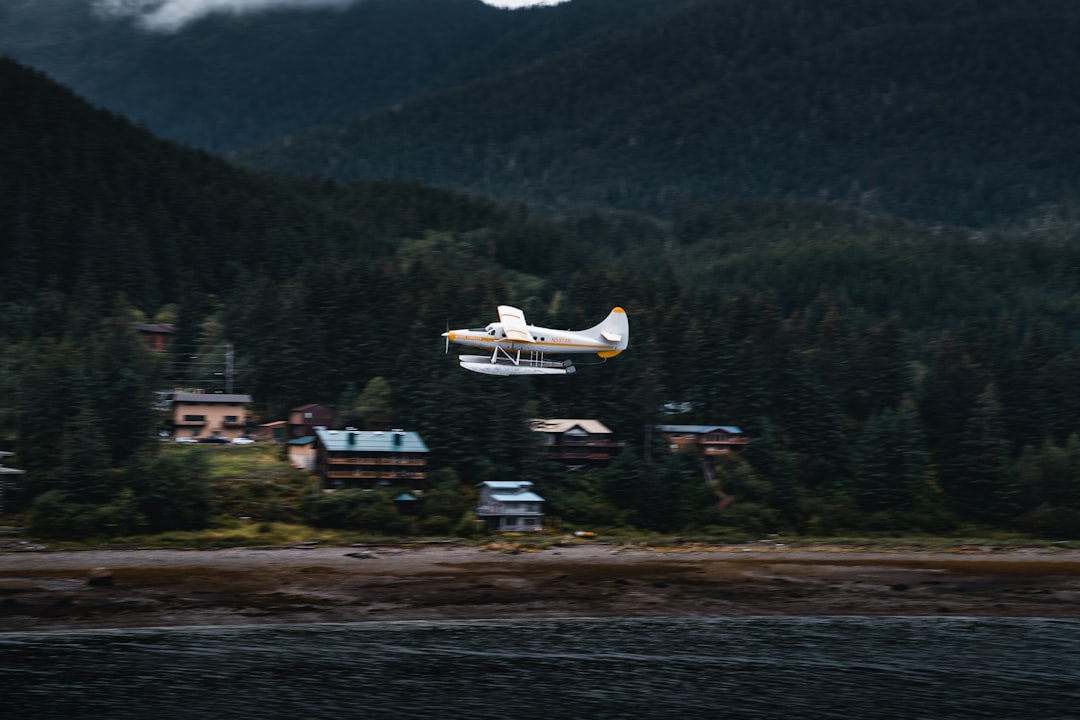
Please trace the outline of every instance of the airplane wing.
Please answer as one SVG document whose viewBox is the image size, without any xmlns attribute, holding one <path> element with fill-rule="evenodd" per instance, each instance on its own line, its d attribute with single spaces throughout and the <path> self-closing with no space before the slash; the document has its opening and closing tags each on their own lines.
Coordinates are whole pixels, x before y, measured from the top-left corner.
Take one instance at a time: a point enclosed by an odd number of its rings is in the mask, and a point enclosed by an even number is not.
<svg viewBox="0 0 1080 720">
<path fill-rule="evenodd" d="M 512 341 L 525 342 L 535 342 L 527 327 L 523 311 L 517 308 L 505 305 L 502 305 L 498 307 L 498 312 L 506 337 Z"/>
</svg>

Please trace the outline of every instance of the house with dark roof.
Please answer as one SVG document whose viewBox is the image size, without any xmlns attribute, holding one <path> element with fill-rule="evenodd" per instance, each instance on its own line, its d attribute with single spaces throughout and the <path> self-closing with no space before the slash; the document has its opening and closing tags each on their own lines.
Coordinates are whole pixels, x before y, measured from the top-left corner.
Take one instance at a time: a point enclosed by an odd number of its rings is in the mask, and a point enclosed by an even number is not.
<svg viewBox="0 0 1080 720">
<path fill-rule="evenodd" d="M 567 470 L 580 470 L 606 466 L 624 444 L 616 439 L 613 432 L 600 421 L 591 419 L 552 418 L 548 419 L 532 419 L 530 424 L 533 431 L 539 434 L 541 443 L 550 459 L 560 462 Z"/>
<path fill-rule="evenodd" d="M 395 487 L 422 492 L 426 487 L 426 467 L 429 450 L 418 433 L 399 429 L 388 431 L 367 431 L 351 428 L 339 429 L 315 427 L 315 474 L 321 478 L 324 490 L 351 488 L 372 489 L 378 487 Z"/>
<path fill-rule="evenodd" d="M 137 322 L 132 324 L 133 328 L 147 343 L 150 347 L 156 351 L 161 352 L 168 350 L 171 344 L 174 330 L 174 325 L 170 323 L 145 323 Z"/>
<path fill-rule="evenodd" d="M 670 452 L 678 452 L 692 450 L 704 456 L 712 456 L 741 451 L 747 445 L 748 440 L 741 429 L 735 426 L 687 425 L 657 425 L 654 429 L 664 435 Z"/>
<path fill-rule="evenodd" d="M 6 511 L 6 503 L 11 497 L 15 497 L 21 491 L 22 487 L 19 481 L 20 476 L 24 475 L 26 471 L 19 469 L 5 467 L 4 462 L 6 458 L 12 457 L 14 453 L 6 451 L 0 451 L 0 516 Z"/>
<path fill-rule="evenodd" d="M 544 499 L 532 490 L 532 483 L 527 481 L 486 481 L 477 484 L 479 491 L 479 504 L 474 511 L 474 515 L 490 530 L 496 532 L 534 532 L 543 530 L 543 515 L 542 508 Z"/>
<path fill-rule="evenodd" d="M 336 422 L 336 414 L 332 409 L 316 403 L 310 403 L 290 409 L 288 416 L 288 434 L 290 438 L 297 438 L 314 435 L 315 427 L 330 427 Z"/>
<path fill-rule="evenodd" d="M 174 392 L 171 401 L 171 424 L 174 438 L 184 437 L 197 439 L 216 438 L 234 439 L 245 434 L 248 421 L 245 407 L 252 402 L 251 395 L 244 394 Z"/>
</svg>

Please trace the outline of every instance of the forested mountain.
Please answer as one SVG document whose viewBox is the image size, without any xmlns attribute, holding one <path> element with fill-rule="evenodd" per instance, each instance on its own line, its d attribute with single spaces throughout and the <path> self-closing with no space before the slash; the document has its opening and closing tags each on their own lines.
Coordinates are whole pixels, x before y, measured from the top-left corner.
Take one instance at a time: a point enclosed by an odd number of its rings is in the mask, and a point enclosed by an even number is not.
<svg viewBox="0 0 1080 720">
<path fill-rule="evenodd" d="M 572 22 L 534 10 L 505 12 L 475 0 L 359 0 L 345 7 L 283 8 L 241 15 L 211 14 L 174 32 L 146 30 L 129 17 L 95 11 L 92 0 L 26 0 L 0 7 L 0 51 L 49 74 L 92 102 L 141 122 L 158 135 L 217 152 L 251 146 L 278 136 L 336 122 L 392 106 L 407 99 L 526 64 L 588 36 L 640 21 L 633 6 L 659 11 L 656 0 L 626 0 L 617 15 L 602 22 L 599 8 L 575 7 Z"/>
<path fill-rule="evenodd" d="M 1080 153 L 1075 129 L 1080 111 L 1080 91 L 1073 80 L 1080 68 L 1074 39 L 1080 26 L 1080 7 L 1058 0 L 1019 5 L 1005 0 L 907 0 L 886 3 L 701 0 L 670 5 L 670 15 L 549 55 L 506 76 L 488 77 L 335 127 L 284 140 L 236 157 L 253 166 L 339 178 L 400 177 L 560 205 L 588 202 L 670 216 L 674 208 L 699 199 L 760 197 L 822 200 L 919 219 L 979 226 L 1075 211 Z"/>
<path fill-rule="evenodd" d="M 474 482 L 508 475 L 542 482 L 553 512 L 572 522 L 671 530 L 840 532 L 849 529 L 947 529 L 972 520 L 1068 537 L 1080 526 L 1080 301 L 1080 248 L 1068 226 L 1012 234 L 931 228 L 820 204 L 728 201 L 696 205 L 665 226 L 632 215 L 581 214 L 552 221 L 513 206 L 407 183 L 286 180 L 239 170 L 210 155 L 161 140 L 118 116 L 94 108 L 37 72 L 0 59 L 0 97 L 19 97 L 0 116 L 0 436 L 30 473 L 28 492 L 54 515 L 66 507 L 90 528 L 146 526 L 150 505 L 169 495 L 168 482 L 195 483 L 189 470 L 155 457 L 153 391 L 204 382 L 193 359 L 228 341 L 235 349 L 238 391 L 250 392 L 264 421 L 306 401 L 330 404 L 362 422 L 365 387 L 389 386 L 388 411 L 396 425 L 418 430 L 430 447 L 433 481 L 461 502 Z M 616 359 L 563 378 L 493 378 L 464 372 L 438 336 L 445 327 L 485 323 L 504 302 L 522 306 L 533 321 L 582 328 L 620 304 L 630 317 L 630 349 Z M 567 476 L 542 464 L 526 420 L 535 417 L 596 417 L 629 442 L 615 467 L 598 473 Z M 737 501 L 719 514 L 697 466 L 649 444 L 648 426 L 663 421 L 738 424 L 754 439 L 747 454 L 717 463 L 716 476 Z M 170 356 L 155 355 L 133 333 L 135 318 L 174 319 L 176 343 Z M 692 402 L 693 411 L 673 418 L 660 410 L 666 401 Z"/>
<path fill-rule="evenodd" d="M 562 208 L 619 208 L 671 219 L 690 204 L 730 198 L 822 201 L 925 221 L 980 227 L 1074 220 L 1080 169 L 1077 35 L 1080 9 L 1068 0 L 899 0 L 882 4 L 852 0 L 583 0 L 521 11 L 496 10 L 475 0 L 365 0 L 345 9 L 209 16 L 173 34 L 145 33 L 130 22 L 89 17 L 85 0 L 26 0 L 8 5 L 0 29 L 0 49 L 55 76 L 95 102 L 145 124 L 157 134 L 216 151 L 263 145 L 231 156 L 250 166 L 341 180 L 400 178 Z M 70 3 L 71 13 L 56 12 L 57 2 Z"/>
</svg>

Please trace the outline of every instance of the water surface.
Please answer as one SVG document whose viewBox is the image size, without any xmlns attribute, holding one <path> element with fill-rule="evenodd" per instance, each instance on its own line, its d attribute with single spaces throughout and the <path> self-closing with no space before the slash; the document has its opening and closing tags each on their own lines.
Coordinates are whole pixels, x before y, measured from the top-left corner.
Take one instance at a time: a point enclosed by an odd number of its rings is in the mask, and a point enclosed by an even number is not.
<svg viewBox="0 0 1080 720">
<path fill-rule="evenodd" d="M 1080 621 L 1032 619 L 891 618 L 744 618 L 543 620 L 282 625 L 255 627 L 98 630 L 63 633 L 15 633 L 0 635 L 0 718 L 55 718 L 223 718 L 271 720 L 373 718 L 661 718 L 760 719 L 773 718 L 1080 719 Z"/>
</svg>

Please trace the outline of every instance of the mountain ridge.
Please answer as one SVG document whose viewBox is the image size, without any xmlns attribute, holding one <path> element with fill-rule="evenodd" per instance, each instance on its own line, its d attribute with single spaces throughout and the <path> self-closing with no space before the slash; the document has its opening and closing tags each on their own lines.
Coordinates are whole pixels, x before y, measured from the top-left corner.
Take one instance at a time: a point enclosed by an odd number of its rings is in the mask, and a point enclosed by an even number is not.
<svg viewBox="0 0 1080 720">
<path fill-rule="evenodd" d="M 0 23 L 0 48 L 68 84 L 96 104 L 121 112 L 166 137 L 212 149 L 248 166 L 340 180 L 400 178 L 554 208 L 618 208 L 669 219 L 691 204 L 725 198 L 817 200 L 928 222 L 983 227 L 1075 219 L 1080 179 L 1080 143 L 1072 130 L 1080 121 L 1079 59 L 1072 40 L 1080 30 L 1080 9 L 1064 0 L 1039 0 L 1019 6 L 1007 0 L 903 0 L 878 7 L 851 0 L 808 4 L 791 0 L 618 0 L 576 0 L 549 8 L 503 11 L 473 0 L 370 0 L 343 11 L 281 11 L 243 18 L 209 17 L 172 36 L 149 36 L 119 22 L 87 40 L 77 12 L 66 23 L 53 16 L 36 40 L 26 16 L 33 2 L 6 8 L 16 22 Z"/>
</svg>

